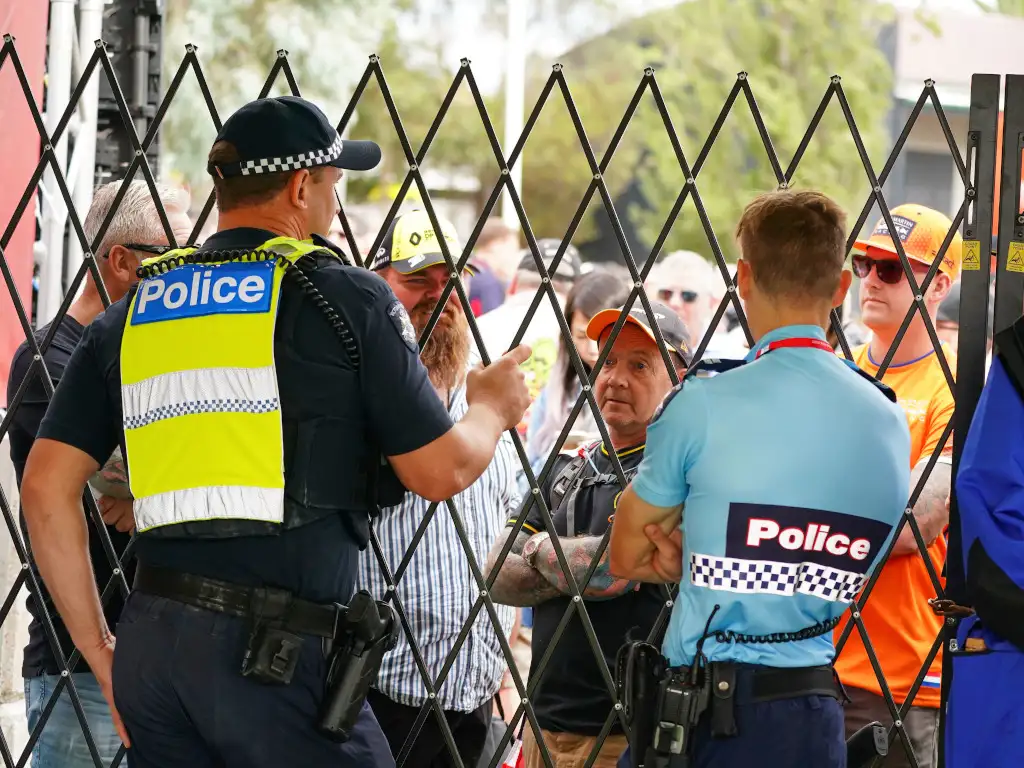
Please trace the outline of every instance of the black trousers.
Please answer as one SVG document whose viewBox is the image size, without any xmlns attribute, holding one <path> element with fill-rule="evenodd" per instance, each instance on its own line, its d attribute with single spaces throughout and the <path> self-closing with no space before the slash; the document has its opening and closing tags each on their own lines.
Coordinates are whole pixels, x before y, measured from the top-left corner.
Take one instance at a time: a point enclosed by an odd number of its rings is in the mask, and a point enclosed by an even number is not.
<svg viewBox="0 0 1024 768">
<path fill-rule="evenodd" d="M 323 737 L 314 726 L 324 691 L 327 666 L 320 638 L 306 636 L 292 681 L 287 685 L 264 685 L 242 677 L 239 670 L 247 636 L 243 620 L 135 591 L 131 594 L 117 626 L 113 673 L 114 699 L 131 738 L 130 765 L 139 768 L 279 768 L 297 766 L 304 768 L 393 768 L 394 764 L 389 745 L 366 703 L 349 742 L 340 745 Z"/>
<path fill-rule="evenodd" d="M 444 713 L 463 764 L 467 768 L 475 768 L 483 751 L 493 711 L 493 702 L 489 701 L 476 710 L 468 713 L 446 710 Z M 397 760 L 420 712 L 420 707 L 400 704 L 372 688 L 367 699 L 379 724 L 390 744 L 393 755 Z M 450 754 L 436 715 L 433 710 L 429 710 L 405 763 L 406 768 L 448 768 L 456 765 Z"/>
</svg>

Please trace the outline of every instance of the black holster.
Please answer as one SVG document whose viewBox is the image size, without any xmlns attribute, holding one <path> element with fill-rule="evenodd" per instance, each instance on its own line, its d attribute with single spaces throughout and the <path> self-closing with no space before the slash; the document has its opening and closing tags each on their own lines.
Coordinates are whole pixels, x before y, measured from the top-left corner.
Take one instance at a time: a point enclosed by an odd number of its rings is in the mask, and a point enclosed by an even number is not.
<svg viewBox="0 0 1024 768">
<path fill-rule="evenodd" d="M 888 753 L 888 736 L 886 728 L 880 722 L 872 722 L 860 729 L 846 741 L 847 757 L 847 768 L 868 768 L 878 756 L 885 757 Z"/>
<path fill-rule="evenodd" d="M 328 657 L 329 661 L 326 689 L 317 725 L 320 732 L 332 740 L 339 742 L 347 741 L 359 716 L 370 686 L 376 679 L 385 653 L 397 643 L 399 627 L 393 611 L 387 603 L 375 601 L 366 590 L 360 590 L 352 599 L 341 621 Z"/>
<path fill-rule="evenodd" d="M 652 644 L 645 642 L 631 642 L 622 646 L 617 654 L 616 675 L 617 695 L 623 706 L 626 721 L 630 728 L 632 738 L 630 750 L 633 768 L 642 768 L 646 753 L 652 741 L 656 722 L 659 686 L 666 673 L 667 666 L 659 650 Z"/>
</svg>

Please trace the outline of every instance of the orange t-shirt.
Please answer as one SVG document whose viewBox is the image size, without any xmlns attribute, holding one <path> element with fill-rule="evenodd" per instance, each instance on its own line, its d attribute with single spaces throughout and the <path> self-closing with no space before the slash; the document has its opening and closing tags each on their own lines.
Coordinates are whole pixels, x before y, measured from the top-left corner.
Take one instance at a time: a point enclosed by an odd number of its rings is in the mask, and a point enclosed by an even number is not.
<svg viewBox="0 0 1024 768">
<path fill-rule="evenodd" d="M 920 552 L 907 555 L 892 557 L 886 562 L 862 612 L 863 621 L 880 666 L 897 704 L 904 703 L 942 627 L 942 619 L 934 614 L 927 601 L 937 595 Z M 911 439 L 911 468 L 932 456 L 953 413 L 954 399 L 935 353 L 931 353 L 924 358 L 887 369 L 882 381 L 894 390 L 908 420 Z M 855 627 L 834 666 L 845 685 L 881 694 L 881 689 L 858 631 Z M 939 708 L 942 655 L 941 647 L 912 703 L 916 706 Z M 941 578 L 947 547 L 945 536 L 940 534 L 927 550 L 936 571 Z M 871 362 L 866 345 L 853 350 L 854 361 L 863 370 L 877 377 L 878 365 Z M 956 374 L 956 359 L 949 347 L 942 345 L 951 373 Z M 952 455 L 952 433 L 941 452 L 945 456 Z M 844 627 L 845 621 L 834 633 L 837 641 Z"/>
</svg>

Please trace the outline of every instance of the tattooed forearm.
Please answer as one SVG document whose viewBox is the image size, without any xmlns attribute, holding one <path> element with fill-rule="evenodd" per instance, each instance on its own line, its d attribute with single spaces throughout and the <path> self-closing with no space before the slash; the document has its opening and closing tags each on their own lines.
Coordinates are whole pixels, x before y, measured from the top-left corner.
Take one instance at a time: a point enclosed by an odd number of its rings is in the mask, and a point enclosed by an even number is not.
<svg viewBox="0 0 1024 768">
<path fill-rule="evenodd" d="M 604 537 L 596 536 L 572 538 L 559 538 L 570 571 L 578 587 L 582 587 L 586 576 L 601 546 Z M 611 576 L 609 565 L 609 549 L 605 547 L 603 554 L 586 588 L 580 593 L 585 597 L 596 600 L 610 599 L 626 593 L 636 588 L 636 582 Z M 566 595 L 571 594 L 566 576 L 559 564 L 553 544 L 549 540 L 543 543 L 538 552 L 535 562 L 537 569 L 544 578 L 561 593 Z"/>
<path fill-rule="evenodd" d="M 941 533 L 948 521 L 948 509 L 946 503 L 950 493 L 951 481 L 951 465 L 943 463 L 936 463 L 913 509 L 914 516 L 926 545 L 930 545 Z M 912 529 L 908 523 L 902 530 L 894 547 L 891 556 L 912 554 L 918 552 L 918 545 Z M 916 487 L 927 463 L 923 462 L 913 469 L 911 476 L 911 489 Z"/>
<path fill-rule="evenodd" d="M 526 563 L 522 556 L 523 547 L 531 535 L 527 530 L 521 530 L 516 537 L 511 549 L 501 566 L 490 592 L 492 598 L 496 603 L 514 606 L 534 606 L 559 595 L 559 591 L 553 586 L 536 570 Z M 486 574 L 490 574 L 513 529 L 508 529 L 507 534 L 498 537 L 487 558 Z"/>
</svg>

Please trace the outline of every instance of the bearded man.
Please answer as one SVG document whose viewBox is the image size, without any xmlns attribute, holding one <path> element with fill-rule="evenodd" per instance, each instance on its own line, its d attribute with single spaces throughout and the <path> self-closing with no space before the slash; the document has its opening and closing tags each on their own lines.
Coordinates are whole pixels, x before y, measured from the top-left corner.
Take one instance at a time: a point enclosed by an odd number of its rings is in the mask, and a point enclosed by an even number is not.
<svg viewBox="0 0 1024 768">
<path fill-rule="evenodd" d="M 479 593 L 466 551 L 467 544 L 477 565 L 482 567 L 491 544 L 520 502 L 515 483 L 516 454 L 507 432 L 500 440 L 493 460 L 478 480 L 451 501 L 462 523 L 458 524 L 447 505 L 435 505 L 409 492 L 401 505 L 383 509 L 373 526 L 389 571 L 398 581 L 396 593 L 406 613 L 433 688 Z M 414 210 L 395 219 L 371 266 L 387 281 L 411 319 L 402 336 L 415 349 L 450 277 L 439 243 L 442 236 L 453 259 L 458 260 L 462 250 L 452 224 L 438 217 L 443 232 L 436 234 L 426 211 Z M 442 683 L 435 691 L 464 766 L 477 765 L 491 721 L 492 703 L 506 668 L 494 627 L 481 610 Z M 405 746 L 421 708 L 430 698 L 410 643 L 403 631 L 395 649 L 386 655 L 368 700 L 397 758 L 403 753 L 406 766 L 455 766 L 437 717 L 431 712 L 409 745 Z M 464 311 L 454 289 L 420 354 L 433 385 L 454 419 L 467 411 L 466 373 L 470 363 L 470 335 Z M 360 557 L 360 586 L 382 601 L 391 597 L 380 564 L 369 548 Z M 515 610 L 506 606 L 495 606 L 504 636 L 509 637 Z"/>
</svg>

